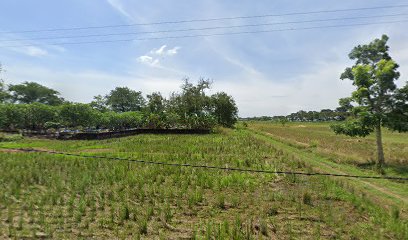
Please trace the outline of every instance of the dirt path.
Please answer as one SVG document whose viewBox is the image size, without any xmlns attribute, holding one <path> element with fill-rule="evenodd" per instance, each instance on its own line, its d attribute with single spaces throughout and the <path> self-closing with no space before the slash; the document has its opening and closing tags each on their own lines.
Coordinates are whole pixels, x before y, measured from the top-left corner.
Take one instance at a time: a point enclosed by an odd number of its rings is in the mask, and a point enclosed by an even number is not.
<svg viewBox="0 0 408 240">
<path fill-rule="evenodd" d="M 401 201 L 405 204 L 408 204 L 408 199 L 398 194 L 393 192 L 386 188 L 372 183 L 362 179 L 354 179 L 368 186 L 377 190 L 378 191 L 387 195 L 389 195 Z M 339 174 L 344 174 L 344 175 L 348 174 L 348 173 L 338 169 L 334 168 L 327 164 L 323 162 L 320 162 L 320 164 L 324 166 L 327 171 L 327 169 L 331 170 L 326 172 L 329 172 Z M 317 169 L 320 169 L 324 171 L 323 169 L 317 167 Z"/>
</svg>

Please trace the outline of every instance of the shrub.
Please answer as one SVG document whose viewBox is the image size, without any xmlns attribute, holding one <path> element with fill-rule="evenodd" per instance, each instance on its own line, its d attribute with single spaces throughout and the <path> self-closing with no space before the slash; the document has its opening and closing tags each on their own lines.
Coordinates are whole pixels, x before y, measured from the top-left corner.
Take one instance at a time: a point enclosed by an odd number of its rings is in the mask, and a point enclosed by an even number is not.
<svg viewBox="0 0 408 240">
<path fill-rule="evenodd" d="M 312 205 L 312 198 L 310 193 L 308 192 L 304 192 L 303 195 L 303 203 L 307 205 Z"/>
</svg>

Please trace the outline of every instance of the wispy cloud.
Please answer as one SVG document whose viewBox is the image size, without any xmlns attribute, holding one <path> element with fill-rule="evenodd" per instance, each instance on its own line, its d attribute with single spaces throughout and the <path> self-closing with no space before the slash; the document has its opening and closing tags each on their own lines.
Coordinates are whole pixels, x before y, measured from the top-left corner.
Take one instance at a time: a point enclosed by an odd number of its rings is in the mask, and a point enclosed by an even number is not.
<svg viewBox="0 0 408 240">
<path fill-rule="evenodd" d="M 159 59 L 154 59 L 153 57 L 145 55 L 139 57 L 138 56 L 137 61 L 143 64 L 146 64 L 150 66 L 158 66 L 159 62 Z"/>
<path fill-rule="evenodd" d="M 151 55 L 162 56 L 173 56 L 177 54 L 180 47 L 177 46 L 173 48 L 166 50 L 167 46 L 168 45 L 162 45 L 160 48 L 151 50 L 150 53 Z"/>
<path fill-rule="evenodd" d="M 164 69 L 166 68 L 162 66 L 160 66 L 160 60 L 166 57 L 170 57 L 175 56 L 180 48 L 180 47 L 177 46 L 170 49 L 166 49 L 168 45 L 162 45 L 161 47 L 152 49 L 148 54 L 140 56 L 137 59 L 138 62 L 153 67 L 160 67 Z"/>
<path fill-rule="evenodd" d="M 45 46 L 47 45 L 38 46 L 42 43 L 26 39 L 24 35 L 16 34 L 3 34 L 2 36 L 4 43 L 1 43 L 0 46 L 3 49 L 23 54 L 27 56 L 36 57 L 41 57 L 50 55 L 54 52 L 62 53 L 67 51 L 65 48 L 57 45 L 51 45 Z M 13 44 L 9 44 L 10 41 Z"/>
<path fill-rule="evenodd" d="M 127 10 L 126 11 L 124 6 L 120 0 L 107 0 L 108 3 L 117 11 L 124 16 L 129 20 L 133 22 L 136 22 L 136 20 Z"/>
<path fill-rule="evenodd" d="M 25 53 L 30 56 L 34 56 L 36 57 L 48 55 L 48 52 L 46 50 L 36 47 L 30 46 L 28 47 L 24 49 L 23 48 L 23 53 Z"/>
<path fill-rule="evenodd" d="M 34 57 L 42 57 L 48 55 L 49 55 L 48 51 L 42 48 L 33 46 L 24 46 L 20 47 L 5 47 L 5 49 L 19 53 L 29 56 Z"/>
</svg>

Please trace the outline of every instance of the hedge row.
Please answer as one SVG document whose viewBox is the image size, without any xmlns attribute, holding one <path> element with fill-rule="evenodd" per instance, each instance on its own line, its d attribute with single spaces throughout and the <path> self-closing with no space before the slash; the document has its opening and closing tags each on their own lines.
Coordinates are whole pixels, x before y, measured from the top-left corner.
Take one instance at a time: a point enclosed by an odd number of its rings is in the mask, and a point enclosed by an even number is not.
<svg viewBox="0 0 408 240">
<path fill-rule="evenodd" d="M 98 111 L 87 104 L 75 103 L 69 103 L 58 106 L 53 106 L 37 103 L 31 104 L 0 104 L 0 129 L 11 131 L 16 130 L 31 130 L 40 131 L 52 129 L 60 129 L 64 128 L 81 130 L 94 129 L 108 129 L 113 131 L 137 128 L 160 129 L 212 129 L 217 123 L 216 119 L 209 114 L 204 113 L 199 115 L 181 116 L 175 113 L 169 113 L 127 112 L 119 113 L 111 111 L 105 112 Z"/>
</svg>

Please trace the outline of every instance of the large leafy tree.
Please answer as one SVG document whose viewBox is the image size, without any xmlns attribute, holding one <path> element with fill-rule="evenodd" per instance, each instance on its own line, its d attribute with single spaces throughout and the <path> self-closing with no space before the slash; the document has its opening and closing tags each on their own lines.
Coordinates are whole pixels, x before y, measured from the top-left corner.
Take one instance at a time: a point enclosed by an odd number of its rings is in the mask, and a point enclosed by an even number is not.
<svg viewBox="0 0 408 240">
<path fill-rule="evenodd" d="M 384 34 L 380 39 L 376 39 L 369 44 L 356 46 L 349 55 L 350 59 L 355 60 L 355 64 L 351 68 L 346 68 L 340 79 L 347 79 L 351 80 L 356 89 L 349 98 L 339 100 L 342 106 L 352 114 L 344 123 L 331 126 L 337 134 L 343 134 L 351 136 L 360 136 L 364 137 L 375 131 L 376 135 L 376 140 L 378 160 L 378 165 L 380 168 L 385 164 L 381 131 L 382 127 L 386 127 L 392 130 L 403 131 L 408 131 L 408 85 L 402 88 L 398 89 L 395 81 L 399 78 L 400 74 L 397 70 L 399 66 L 389 55 L 388 37 Z"/>
<path fill-rule="evenodd" d="M 63 98 L 59 97 L 59 92 L 53 89 L 44 86 L 34 82 L 23 82 L 25 83 L 14 85 L 10 85 L 9 90 L 11 93 L 11 98 L 13 102 L 22 103 L 28 104 L 36 102 L 51 105 L 59 105 L 64 102 Z"/>
<path fill-rule="evenodd" d="M 237 122 L 238 116 L 238 109 L 233 98 L 227 94 L 223 92 L 219 92 L 211 96 L 212 114 L 217 120 L 218 123 L 223 126 L 228 127 L 233 127 L 233 125 Z"/>
<path fill-rule="evenodd" d="M 170 98 L 169 107 L 178 114 L 183 117 L 192 116 L 199 116 L 208 115 L 209 111 L 211 107 L 210 105 L 211 101 L 210 97 L 206 95 L 206 90 L 210 89 L 211 85 L 211 81 L 207 79 L 200 79 L 196 85 L 190 83 L 188 78 L 184 79 L 184 83 L 181 87 L 182 91 L 181 93 L 174 93 Z"/>
<path fill-rule="evenodd" d="M 113 90 L 111 90 L 111 92 L 106 96 L 107 104 L 113 111 L 118 112 L 138 111 L 142 110 L 145 104 L 145 100 L 143 97 L 141 92 L 132 90 L 127 87 L 117 87 Z"/>
</svg>

